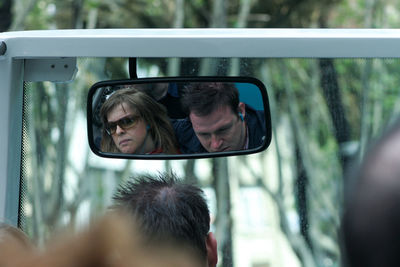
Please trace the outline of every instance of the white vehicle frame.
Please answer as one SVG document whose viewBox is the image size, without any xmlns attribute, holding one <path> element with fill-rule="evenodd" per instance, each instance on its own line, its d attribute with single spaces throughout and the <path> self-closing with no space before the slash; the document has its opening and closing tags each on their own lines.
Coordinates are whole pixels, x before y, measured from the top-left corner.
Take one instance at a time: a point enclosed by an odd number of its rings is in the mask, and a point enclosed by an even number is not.
<svg viewBox="0 0 400 267">
<path fill-rule="evenodd" d="M 2 95 L 0 99 L 0 119 L 2 126 L 0 133 L 0 220 L 14 225 L 18 223 L 20 178 L 21 172 L 21 149 L 23 86 L 23 81 L 67 81 L 73 78 L 76 67 L 76 57 L 134 57 L 138 58 L 153 57 L 163 58 L 182 57 L 291 58 L 400 58 L 400 30 L 378 29 L 133 29 L 125 30 L 111 29 L 109 30 L 68 30 L 12 32 L 0 33 L 0 91 Z"/>
</svg>

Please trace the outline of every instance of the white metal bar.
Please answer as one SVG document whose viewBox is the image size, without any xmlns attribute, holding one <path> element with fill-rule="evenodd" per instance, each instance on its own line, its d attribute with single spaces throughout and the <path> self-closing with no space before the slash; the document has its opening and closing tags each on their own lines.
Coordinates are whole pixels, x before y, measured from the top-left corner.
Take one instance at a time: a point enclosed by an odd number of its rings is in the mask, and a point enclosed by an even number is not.
<svg viewBox="0 0 400 267">
<path fill-rule="evenodd" d="M 118 29 L 108 30 L 72 30 L 9 32 L 0 34 L 0 40 L 4 40 L 7 45 L 6 55 L 19 58 L 56 57 L 313 57 L 400 57 L 400 30 L 396 29 Z"/>
<path fill-rule="evenodd" d="M 2 125 L 0 133 L 0 221 L 4 221 L 13 225 L 17 225 L 18 219 L 19 189 L 20 184 L 21 152 L 22 118 L 23 85 L 22 81 L 23 71 L 23 64 L 22 60 L 14 60 L 9 58 L 4 60 L 0 60 L 0 115 L 0 121 Z"/>
<path fill-rule="evenodd" d="M 26 59 L 24 63 L 25 68 L 24 71 L 24 81 L 29 82 L 48 81 L 57 82 L 72 81 L 77 71 L 76 62 L 76 57 L 70 58 L 52 58 L 44 59 Z"/>
</svg>

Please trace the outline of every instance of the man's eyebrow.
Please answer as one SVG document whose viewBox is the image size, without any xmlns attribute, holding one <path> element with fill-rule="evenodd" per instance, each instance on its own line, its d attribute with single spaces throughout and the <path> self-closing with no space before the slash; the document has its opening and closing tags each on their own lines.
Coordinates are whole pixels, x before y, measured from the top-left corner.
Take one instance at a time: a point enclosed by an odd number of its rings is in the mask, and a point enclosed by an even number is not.
<svg viewBox="0 0 400 267">
<path fill-rule="evenodd" d="M 217 133 L 228 129 L 232 127 L 233 123 L 234 122 L 230 122 L 221 126 L 215 130 L 211 132 L 200 131 L 196 132 L 198 135 L 208 135 L 213 133 Z"/>
<path fill-rule="evenodd" d="M 212 134 L 210 132 L 206 132 L 200 131 L 202 132 L 197 132 L 198 135 L 205 135 Z"/>
<path fill-rule="evenodd" d="M 234 123 L 230 122 L 228 123 L 224 125 L 223 125 L 214 131 L 215 132 L 222 131 L 230 128 L 230 126 L 231 128 L 233 124 Z"/>
</svg>

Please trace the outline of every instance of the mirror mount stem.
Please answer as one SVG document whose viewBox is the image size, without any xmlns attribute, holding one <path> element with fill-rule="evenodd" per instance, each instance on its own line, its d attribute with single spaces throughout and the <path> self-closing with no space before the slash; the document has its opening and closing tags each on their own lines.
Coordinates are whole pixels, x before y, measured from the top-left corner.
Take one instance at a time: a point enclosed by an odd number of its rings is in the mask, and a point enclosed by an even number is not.
<svg viewBox="0 0 400 267">
<path fill-rule="evenodd" d="M 138 79 L 137 72 L 137 58 L 131 58 L 130 56 L 129 61 L 129 73 L 130 79 Z"/>
</svg>

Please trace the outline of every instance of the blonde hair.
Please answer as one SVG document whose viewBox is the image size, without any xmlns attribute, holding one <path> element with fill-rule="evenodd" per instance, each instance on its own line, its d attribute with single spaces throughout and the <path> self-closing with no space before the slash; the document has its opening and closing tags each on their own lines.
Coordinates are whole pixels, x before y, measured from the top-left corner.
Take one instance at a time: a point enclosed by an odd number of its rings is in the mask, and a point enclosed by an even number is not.
<svg viewBox="0 0 400 267">
<path fill-rule="evenodd" d="M 105 126 L 108 122 L 107 119 L 108 113 L 118 105 L 127 104 L 149 127 L 148 131 L 155 144 L 157 149 L 161 148 L 163 153 L 174 154 L 178 153 L 178 147 L 174 131 L 166 111 L 165 107 L 158 103 L 145 93 L 132 88 L 116 90 L 104 103 L 101 108 L 100 113 L 103 125 L 102 131 L 101 150 L 104 152 L 120 152 L 114 142 L 111 136 L 105 131 Z"/>
</svg>

